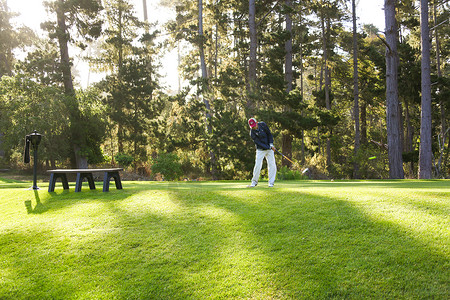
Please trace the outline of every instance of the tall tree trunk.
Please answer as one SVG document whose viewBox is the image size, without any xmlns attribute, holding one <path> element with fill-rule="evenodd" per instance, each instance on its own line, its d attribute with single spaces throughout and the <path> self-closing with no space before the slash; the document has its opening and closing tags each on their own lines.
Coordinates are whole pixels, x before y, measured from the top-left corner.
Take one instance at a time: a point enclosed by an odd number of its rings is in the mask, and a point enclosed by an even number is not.
<svg viewBox="0 0 450 300">
<path fill-rule="evenodd" d="M 366 101 L 363 100 L 365 99 L 361 99 L 360 116 L 360 143 L 363 145 L 367 143 L 367 106 Z"/>
<path fill-rule="evenodd" d="M 5 70 L 4 74 L 0 74 L 0 78 L 4 75 L 13 76 L 12 69 L 13 60 L 12 49 L 10 42 L 9 45 L 5 51 L 7 53 L 1 53 L 0 56 L 0 64 L 3 59 L 3 65 L 5 69 Z M 5 1 L 4 5 L 5 11 L 5 13 L 7 20 L 5 20 L 8 25 L 10 22 L 10 18 L 8 5 L 6 0 Z M 6 30 L 3 28 L 1 28 L 1 30 Z"/>
<path fill-rule="evenodd" d="M 422 56 L 421 63 L 421 121 L 420 137 L 419 158 L 419 179 L 432 179 L 432 151 L 431 128 L 432 124 L 431 111 L 431 90 L 430 67 L 430 40 L 428 18 L 428 0 L 421 0 L 421 12 L 420 16 L 421 36 L 421 52 Z"/>
<path fill-rule="evenodd" d="M 359 98 L 358 73 L 358 55 L 357 38 L 356 15 L 356 5 L 355 0 L 352 0 L 352 10 L 353 32 L 353 68 L 354 100 L 354 122 L 355 122 L 354 126 L 355 130 L 354 145 L 354 149 L 355 157 L 359 150 L 360 146 L 360 134 Z M 359 178 L 359 163 L 355 158 L 354 167 L 354 172 L 353 174 L 354 178 Z"/>
<path fill-rule="evenodd" d="M 218 23 L 216 23 L 215 26 L 215 44 L 214 61 L 214 78 L 217 78 L 218 64 L 218 48 L 219 36 L 218 27 Z"/>
<path fill-rule="evenodd" d="M 387 133 L 389 168 L 389 175 L 391 179 L 403 179 L 404 177 L 402 154 L 402 140 L 401 142 L 398 91 L 398 54 L 397 49 L 398 37 L 395 8 L 396 6 L 397 0 L 385 0 L 385 9 L 386 39 L 387 46 L 386 51 L 386 103 Z"/>
<path fill-rule="evenodd" d="M 247 105 L 248 115 L 251 116 L 253 112 L 255 104 L 254 99 L 256 92 L 257 74 L 256 76 L 257 59 L 256 61 L 257 51 L 257 40 L 256 17 L 256 13 L 255 0 L 249 0 L 249 24 L 250 46 L 249 60 L 248 81 L 248 94 L 249 96 L 247 100 Z"/>
<path fill-rule="evenodd" d="M 285 43 L 285 74 L 286 88 L 286 92 L 288 93 L 292 90 L 293 82 L 292 55 L 292 20 L 290 14 L 291 13 L 287 13 L 285 17 L 286 19 L 286 30 L 289 34 L 289 38 Z M 287 7 L 291 8 L 292 4 L 292 0 L 286 0 L 285 3 L 286 7 Z"/>
<path fill-rule="evenodd" d="M 444 156 L 445 150 L 445 145 L 447 137 L 446 111 L 444 100 L 442 98 L 439 99 L 441 126 L 440 135 L 442 140 L 440 142 L 440 152 L 437 166 L 439 175 L 441 175 L 442 164 L 445 166 L 445 160 Z M 440 78 L 442 77 L 441 65 L 440 52 L 440 43 L 439 36 L 437 28 L 438 24 L 437 23 L 437 8 L 436 1 L 433 1 L 433 13 L 434 27 L 436 50 L 436 65 L 437 77 Z"/>
<path fill-rule="evenodd" d="M 314 78 L 315 78 L 314 82 L 315 88 L 315 92 L 317 92 L 320 90 L 322 90 L 322 65 L 321 67 L 319 84 L 316 79 L 317 77 L 317 61 L 314 65 Z M 318 149 L 317 151 L 320 155 L 322 152 L 321 140 L 320 133 L 320 126 L 317 126 L 317 141 Z"/>
<path fill-rule="evenodd" d="M 143 0 L 143 7 L 144 21 L 147 21 L 148 17 L 147 6 L 147 1 L 145 0 Z"/>
<path fill-rule="evenodd" d="M 408 101 L 405 101 L 405 110 L 406 132 L 406 137 L 405 142 L 406 140 L 405 148 L 405 152 L 411 153 L 413 150 L 413 128 L 411 123 L 410 118 L 409 106 Z M 409 174 L 412 175 L 414 172 L 414 162 L 412 159 L 410 162 L 409 170 Z"/>
<path fill-rule="evenodd" d="M 304 74 L 303 57 L 303 41 L 301 41 L 300 44 L 300 90 L 302 102 L 304 101 L 304 89 L 303 78 Z M 304 135 L 304 131 L 302 128 L 301 135 L 301 163 L 304 164 L 305 160 L 305 146 Z M 303 117 L 304 115 L 304 111 L 302 108 L 301 116 Z"/>
<path fill-rule="evenodd" d="M 68 106 L 70 107 L 71 129 L 72 141 L 73 143 L 72 148 L 74 152 L 75 163 L 75 167 L 80 168 L 87 168 L 88 164 L 87 159 L 79 154 L 81 149 L 81 148 L 77 141 L 81 140 L 80 133 L 72 127 L 80 121 L 80 119 L 78 107 L 76 101 L 76 97 L 72 79 L 70 57 L 68 47 L 69 38 L 66 24 L 65 11 L 63 10 L 64 4 L 64 0 L 59 0 L 56 14 L 57 12 L 58 40 L 60 53 L 61 65 L 63 76 L 63 81 L 65 93 L 68 97 L 69 101 L 73 102 Z"/>
<path fill-rule="evenodd" d="M 148 22 L 147 1 L 146 3 L 146 0 L 143 0 L 143 8 L 144 22 Z M 148 58 L 149 61 L 147 66 L 148 70 L 152 71 L 153 70 L 152 61 L 152 57 L 149 53 L 148 55 L 147 54 Z M 152 76 L 152 72 L 149 72 L 149 78 L 147 79 L 150 83 L 153 81 Z M 149 102 L 151 102 L 153 97 L 151 93 L 149 96 Z M 147 34 L 149 33 L 148 28 L 146 25 L 145 29 L 145 33 Z M 149 48 L 151 47 L 147 44 L 149 43 L 145 43 L 147 48 Z"/>
<path fill-rule="evenodd" d="M 118 18 L 119 37 L 118 52 L 118 73 L 119 81 L 121 81 L 120 79 L 121 75 L 121 71 L 123 67 L 123 39 L 122 34 L 123 26 L 122 24 L 123 6 L 119 5 Z M 118 124 L 118 153 L 123 153 L 124 151 L 123 140 L 124 142 L 124 130 L 123 126 L 122 121 L 119 121 Z M 121 110 L 123 109 L 121 96 L 118 96 L 116 100 L 118 104 L 117 110 Z M 123 0 L 119 0 L 119 3 L 121 4 Z M 122 92 L 118 91 L 118 95 L 122 94 L 120 93 Z"/>
<path fill-rule="evenodd" d="M 286 21 L 286 30 L 289 34 L 289 39 L 285 43 L 285 72 L 286 92 L 288 95 L 291 91 L 293 86 L 293 79 L 292 56 L 292 20 L 289 12 L 285 15 Z M 283 133 L 282 140 L 282 145 L 283 153 L 291 158 L 292 155 L 292 145 L 293 137 L 288 133 Z M 285 3 L 286 7 L 291 8 L 292 4 L 292 0 L 286 0 Z M 283 164 L 290 167 L 291 163 L 284 159 Z M 285 106 L 284 111 L 288 111 L 291 109 Z"/>
<path fill-rule="evenodd" d="M 331 82 L 328 65 L 328 36 L 330 25 L 328 18 L 326 21 L 326 29 L 324 23 L 325 21 L 322 15 L 322 45 L 323 49 L 324 71 L 324 78 L 325 86 L 324 84 L 325 92 L 325 104 L 327 110 L 331 110 L 330 93 L 330 88 Z M 326 147 L 326 155 L 327 167 L 330 168 L 331 166 L 331 140 L 332 130 L 330 129 L 329 137 L 327 138 Z"/>
<path fill-rule="evenodd" d="M 206 110 L 205 113 L 205 119 L 208 135 L 212 135 L 211 114 L 211 109 L 210 104 L 208 98 L 210 96 L 208 82 L 208 77 L 206 64 L 204 52 L 204 45 L 203 22 L 203 5 L 202 0 L 199 0 L 198 4 L 199 14 L 198 18 L 199 26 L 198 33 L 200 38 L 199 41 L 199 47 L 201 67 L 202 81 L 202 95 Z M 213 180 L 217 180 L 216 167 L 216 156 L 213 150 L 209 149 L 210 160 L 211 164 L 211 172 Z"/>
<path fill-rule="evenodd" d="M 61 65 L 63 76 L 63 82 L 66 94 L 74 94 L 74 90 L 71 72 L 71 67 L 68 46 L 68 35 L 65 17 L 65 13 L 63 10 L 64 0 L 59 0 L 59 3 L 57 11 L 57 21 L 59 33 L 58 36 L 59 47 L 60 53 Z"/>
</svg>

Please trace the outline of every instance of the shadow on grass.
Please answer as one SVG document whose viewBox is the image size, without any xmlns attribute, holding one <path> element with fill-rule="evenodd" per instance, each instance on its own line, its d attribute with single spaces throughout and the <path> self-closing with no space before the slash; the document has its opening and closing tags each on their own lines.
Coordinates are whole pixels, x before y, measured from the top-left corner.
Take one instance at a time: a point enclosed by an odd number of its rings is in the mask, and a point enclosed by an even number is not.
<svg viewBox="0 0 450 300">
<path fill-rule="evenodd" d="M 449 188 L 450 184 L 450 180 L 444 180 L 440 179 L 432 180 L 422 180 L 407 179 L 403 180 L 336 180 L 332 181 L 328 180 L 313 181 L 309 180 L 299 181 L 284 181 L 283 184 L 288 185 L 294 186 L 315 187 L 321 187 L 325 186 L 328 188 L 339 188 L 346 187 L 350 188 L 357 187 L 367 187 L 387 189 L 394 188 L 416 188 L 419 184 L 421 189 Z"/>
<path fill-rule="evenodd" d="M 278 291 L 277 295 L 287 299 L 360 298 L 440 298 L 444 299 L 449 296 L 448 283 L 448 257 L 442 256 L 442 249 L 437 249 L 415 237 L 404 228 L 389 222 L 369 220 L 366 215 L 344 201 L 326 197 L 305 197 L 300 193 L 290 192 L 285 193 L 282 202 L 275 197 L 259 201 L 252 206 L 241 198 L 223 197 L 223 194 L 211 195 L 211 199 L 202 203 L 186 201 L 185 195 L 178 193 L 177 198 L 194 211 L 201 211 L 201 207 L 214 207 L 227 210 L 240 219 L 240 224 L 245 224 L 245 228 L 240 228 L 244 233 L 240 245 L 244 245 L 243 256 L 247 252 L 259 258 L 251 269 L 261 268 L 260 273 L 269 275 L 261 275 L 252 279 L 261 282 L 259 289 L 270 287 Z M 231 256 L 220 257 L 215 263 L 220 264 L 230 260 Z M 244 298 L 254 298 L 254 294 L 243 294 Z M 242 268 L 240 276 L 245 276 L 246 268 Z M 204 273 L 201 268 L 197 268 L 196 272 Z M 222 290 L 227 290 L 228 286 L 222 286 Z M 235 262 L 235 268 L 240 264 Z"/>
<path fill-rule="evenodd" d="M 82 192 L 74 192 L 75 184 L 71 182 L 69 185 L 69 190 L 64 190 L 59 186 L 56 187 L 54 192 L 44 192 L 48 189 L 48 185 L 40 185 L 41 193 L 34 193 L 35 204 L 25 204 L 29 213 L 43 213 L 49 210 L 57 210 L 64 209 L 83 201 L 101 201 L 103 202 L 123 200 L 138 193 L 144 192 L 175 189 L 182 190 L 189 190 L 193 189 L 200 190 L 205 190 L 229 188 L 230 182 L 217 182 L 215 183 L 207 182 L 136 182 L 123 181 L 123 190 L 118 190 L 112 185 L 109 192 L 103 192 L 101 187 L 99 187 L 99 182 L 96 182 L 96 189 L 91 191 L 88 187 L 87 182 L 83 182 Z M 246 186 L 244 183 L 241 185 L 233 185 L 233 189 L 239 189 Z M 14 185 L 8 184 L 7 188 L 15 188 Z M 17 187 L 26 187 L 26 183 Z"/>
<path fill-rule="evenodd" d="M 20 183 L 25 183 L 25 181 L 12 179 L 2 178 L 0 176 L 0 184 L 5 184 Z M 5 186 L 6 188 L 6 185 Z"/>
<path fill-rule="evenodd" d="M 88 191 L 79 193 L 58 191 L 42 201 L 46 212 L 55 218 L 59 209 L 72 218 L 71 206 L 101 204 L 102 210 L 93 215 L 86 209 L 76 224 L 69 220 L 63 221 L 61 225 L 44 224 L 33 232 L 8 231 L 0 233 L 0 254 L 7 265 L 2 267 L 4 288 L 0 288 L 0 297 L 28 298 L 32 296 L 37 298 L 172 299 L 319 299 L 338 298 L 361 299 L 365 298 L 388 299 L 448 298 L 448 258 L 436 248 L 414 236 L 410 231 L 390 222 L 369 219 L 364 213 L 350 203 L 337 198 L 306 194 L 299 190 L 278 191 L 274 190 L 242 189 L 237 193 L 229 191 L 240 188 L 239 184 L 130 184 L 129 188 L 106 195 L 100 191 Z M 24 249 L 17 255 L 13 255 L 15 249 Z"/>
<path fill-rule="evenodd" d="M 111 186 L 109 192 L 103 192 L 101 187 L 100 189 L 96 184 L 96 189 L 91 190 L 87 187 L 87 183 L 83 183 L 83 187 L 81 192 L 74 192 L 75 186 L 74 184 L 69 184 L 69 190 L 64 190 L 61 188 L 56 188 L 54 192 L 44 192 L 48 189 L 48 185 L 41 187 L 41 192 L 34 191 L 34 198 L 35 202 L 34 206 L 29 200 L 24 202 L 28 213 L 41 214 L 51 210 L 59 210 L 64 209 L 83 201 L 115 201 L 122 200 L 136 193 L 136 189 L 131 188 L 118 190 Z"/>
<path fill-rule="evenodd" d="M 28 185 L 32 186 L 31 185 L 31 181 L 26 181 L 16 180 L 10 179 L 0 178 L 0 190 L 3 189 L 20 188 L 25 187 Z"/>
</svg>

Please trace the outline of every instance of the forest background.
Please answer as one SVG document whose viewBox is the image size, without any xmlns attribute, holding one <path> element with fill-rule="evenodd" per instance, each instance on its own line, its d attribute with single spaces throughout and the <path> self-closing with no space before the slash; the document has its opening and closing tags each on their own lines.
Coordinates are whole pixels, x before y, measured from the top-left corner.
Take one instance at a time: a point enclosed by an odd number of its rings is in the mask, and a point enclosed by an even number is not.
<svg viewBox="0 0 450 300">
<path fill-rule="evenodd" d="M 0 0 L 0 168 L 27 168 L 22 161 L 24 136 L 34 130 L 44 135 L 39 150 L 40 170 L 65 166 L 81 167 L 119 164 L 145 176 L 155 178 L 157 173 L 168 179 L 248 179 L 254 163 L 254 146 L 249 136 L 246 119 L 253 116 L 270 124 L 277 148 L 297 162 L 294 166 L 279 157 L 278 164 L 283 166 L 281 174 L 308 168 L 313 178 L 446 178 L 450 175 L 449 101 L 449 3 L 445 1 L 385 1 L 386 30 L 367 23 L 357 27 L 356 0 L 262 1 L 162 1 L 158 4 L 173 12 L 174 18 L 161 24 L 139 19 L 133 4 L 126 0 L 70 0 L 44 1 L 48 14 L 41 26 L 47 35 L 41 35 L 14 21 L 18 14 L 9 9 L 7 0 Z M 83 59 L 92 70 L 104 75 L 99 81 L 85 85 L 75 82 L 72 51 L 76 47 L 83 50 Z M 165 67 L 163 57 L 167 51 L 177 51 L 179 89 L 168 89 L 161 75 Z"/>
</svg>

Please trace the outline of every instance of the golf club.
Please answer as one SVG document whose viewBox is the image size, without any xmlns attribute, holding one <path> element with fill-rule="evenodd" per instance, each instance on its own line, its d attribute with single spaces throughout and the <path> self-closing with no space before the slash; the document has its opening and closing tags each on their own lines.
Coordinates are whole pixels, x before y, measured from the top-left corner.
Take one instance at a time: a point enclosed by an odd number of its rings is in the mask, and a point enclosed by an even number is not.
<svg viewBox="0 0 450 300">
<path fill-rule="evenodd" d="M 280 152 L 275 148 L 275 151 L 279 154 L 284 158 L 288 160 L 290 162 L 295 165 L 295 163 L 290 159 L 286 156 Z"/>
</svg>

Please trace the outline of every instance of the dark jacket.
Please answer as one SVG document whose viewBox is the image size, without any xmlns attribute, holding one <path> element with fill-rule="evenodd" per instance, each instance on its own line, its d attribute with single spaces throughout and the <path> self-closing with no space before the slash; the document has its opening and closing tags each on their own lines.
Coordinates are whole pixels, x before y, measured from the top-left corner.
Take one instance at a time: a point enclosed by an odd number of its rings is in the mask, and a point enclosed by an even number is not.
<svg viewBox="0 0 450 300">
<path fill-rule="evenodd" d="M 257 150 L 258 149 L 264 150 L 268 150 L 271 148 L 270 145 L 273 145 L 273 137 L 268 126 L 263 122 L 258 122 L 258 129 L 251 129 L 250 131 L 250 135 L 254 142 L 255 142 Z"/>
</svg>

